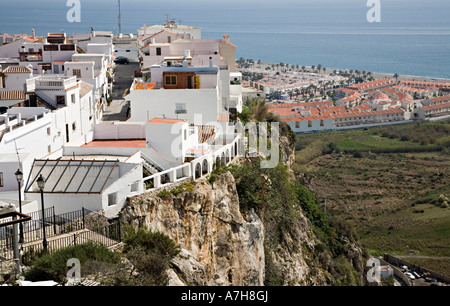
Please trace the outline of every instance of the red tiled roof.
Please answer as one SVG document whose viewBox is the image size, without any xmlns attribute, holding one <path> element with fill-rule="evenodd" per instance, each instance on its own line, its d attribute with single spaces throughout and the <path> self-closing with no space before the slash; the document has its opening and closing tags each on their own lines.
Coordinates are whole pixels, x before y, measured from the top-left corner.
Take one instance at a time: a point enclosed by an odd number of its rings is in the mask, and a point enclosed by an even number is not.
<svg viewBox="0 0 450 306">
<path fill-rule="evenodd" d="M 0 92 L 0 100 L 26 100 L 26 95 L 24 91 L 2 91 L 4 92 Z"/>
<path fill-rule="evenodd" d="M 423 106 L 422 109 L 426 111 L 439 109 L 443 108 L 447 108 L 450 107 L 450 102 L 445 103 L 435 104 L 427 106 Z"/>
<path fill-rule="evenodd" d="M 146 140 L 144 139 L 122 139 L 118 140 L 95 140 L 88 143 L 82 146 L 83 147 L 123 147 L 142 148 L 146 148 Z"/>
<path fill-rule="evenodd" d="M 187 121 L 179 119 L 161 118 L 154 118 L 146 122 L 151 123 L 158 123 L 173 124 L 185 122 Z"/>
<path fill-rule="evenodd" d="M 436 103 L 443 102 L 445 102 L 450 101 L 450 95 L 445 95 L 447 96 L 442 96 L 430 98 L 430 100 L 431 100 Z"/>
<path fill-rule="evenodd" d="M 15 73 L 22 74 L 27 73 L 27 74 L 32 72 L 32 69 L 27 67 L 21 66 L 9 66 L 3 70 L 3 73 Z"/>
</svg>

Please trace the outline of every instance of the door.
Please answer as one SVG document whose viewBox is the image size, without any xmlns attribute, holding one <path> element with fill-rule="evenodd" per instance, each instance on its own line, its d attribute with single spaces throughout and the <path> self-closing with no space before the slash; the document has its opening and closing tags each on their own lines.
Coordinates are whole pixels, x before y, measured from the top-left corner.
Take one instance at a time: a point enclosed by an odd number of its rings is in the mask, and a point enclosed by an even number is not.
<svg viewBox="0 0 450 306">
<path fill-rule="evenodd" d="M 69 124 L 66 124 L 65 128 L 66 132 L 66 141 L 67 143 L 70 142 L 69 131 Z"/>
</svg>

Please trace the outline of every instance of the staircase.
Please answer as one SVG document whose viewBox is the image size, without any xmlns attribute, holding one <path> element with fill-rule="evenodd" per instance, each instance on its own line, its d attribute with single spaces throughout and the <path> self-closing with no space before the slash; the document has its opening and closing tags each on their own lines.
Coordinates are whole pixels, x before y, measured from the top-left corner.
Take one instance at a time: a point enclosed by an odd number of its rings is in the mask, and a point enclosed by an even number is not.
<svg viewBox="0 0 450 306">
<path fill-rule="evenodd" d="M 35 95 L 38 101 L 45 105 L 48 109 L 52 110 L 56 110 L 58 108 L 54 106 L 52 102 L 53 102 L 50 98 L 45 95 L 41 93 L 35 93 Z"/>
<path fill-rule="evenodd" d="M 141 158 L 143 163 L 142 163 L 144 167 L 145 168 L 152 174 L 153 174 L 164 171 L 165 170 L 162 166 L 145 154 L 141 152 Z"/>
</svg>

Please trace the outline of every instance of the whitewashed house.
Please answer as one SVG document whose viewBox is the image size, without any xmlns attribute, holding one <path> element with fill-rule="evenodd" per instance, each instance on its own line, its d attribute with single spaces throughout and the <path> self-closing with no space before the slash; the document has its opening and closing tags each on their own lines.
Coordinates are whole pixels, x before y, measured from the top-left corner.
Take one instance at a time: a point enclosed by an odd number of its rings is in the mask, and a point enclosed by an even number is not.
<svg viewBox="0 0 450 306">
<path fill-rule="evenodd" d="M 143 189 L 142 166 L 139 162 L 125 161 L 106 159 L 73 159 L 69 157 L 65 157 L 57 159 L 49 159 L 35 160 L 25 183 L 25 199 L 29 201 L 40 201 L 41 192 L 38 187 L 36 181 L 41 174 L 46 182 L 43 191 L 47 207 L 54 206 L 56 215 L 79 210 L 83 208 L 93 211 L 107 211 L 111 209 L 121 210 L 128 197 L 142 193 Z"/>
<path fill-rule="evenodd" d="M 149 36 L 153 35 L 162 31 L 169 31 L 180 34 L 189 35 L 189 37 L 196 39 L 201 39 L 201 28 L 199 27 L 187 25 L 182 25 L 174 21 L 170 20 L 166 20 L 162 25 L 157 25 L 149 26 L 145 25 L 137 30 L 138 35 L 141 40 L 146 38 Z"/>
<path fill-rule="evenodd" d="M 93 123 L 92 87 L 82 81 L 78 81 L 75 76 L 69 77 L 52 75 L 44 76 L 40 75 L 27 81 L 27 92 L 33 95 L 30 97 L 31 105 L 33 102 L 38 106 L 43 106 L 52 110 L 56 132 L 59 138 L 59 142 L 54 143 L 51 151 L 58 150 L 65 144 L 84 136 L 87 131 L 91 130 Z M 88 104 L 91 100 L 91 105 Z"/>
<path fill-rule="evenodd" d="M 19 168 L 26 176 L 29 172 L 31 164 L 34 158 L 40 158 L 50 153 L 54 140 L 54 127 L 52 115 L 48 109 L 38 107 L 28 108 L 30 107 L 20 108 L 15 107 L 8 110 L 7 113 L 0 115 L 0 175 L 1 179 L 0 188 L 0 198 L 17 198 L 18 183 L 14 174 Z"/>
<path fill-rule="evenodd" d="M 181 61 L 166 61 L 160 65 L 153 65 L 151 68 L 151 79 L 146 82 L 136 79 L 133 83 L 127 98 L 130 102 L 131 110 L 131 116 L 130 121 L 135 122 L 146 122 L 153 118 L 159 118 L 163 117 L 177 119 L 183 119 L 193 123 L 196 115 L 201 115 L 204 122 L 216 122 L 224 119 L 219 120 L 222 114 L 226 113 L 225 107 L 230 104 L 230 91 L 229 70 L 221 70 L 210 62 L 210 65 L 205 67 L 196 67 L 190 66 L 187 60 Z"/>
</svg>

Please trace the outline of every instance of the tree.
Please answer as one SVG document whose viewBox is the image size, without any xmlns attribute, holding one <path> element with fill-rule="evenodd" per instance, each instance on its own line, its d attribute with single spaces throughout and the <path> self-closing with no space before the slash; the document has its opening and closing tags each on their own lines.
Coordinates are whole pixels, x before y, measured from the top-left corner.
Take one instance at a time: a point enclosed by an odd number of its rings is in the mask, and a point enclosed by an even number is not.
<svg viewBox="0 0 450 306">
<path fill-rule="evenodd" d="M 398 82 L 398 80 L 399 76 L 396 72 L 393 77 L 395 78 L 397 82 Z"/>
</svg>

